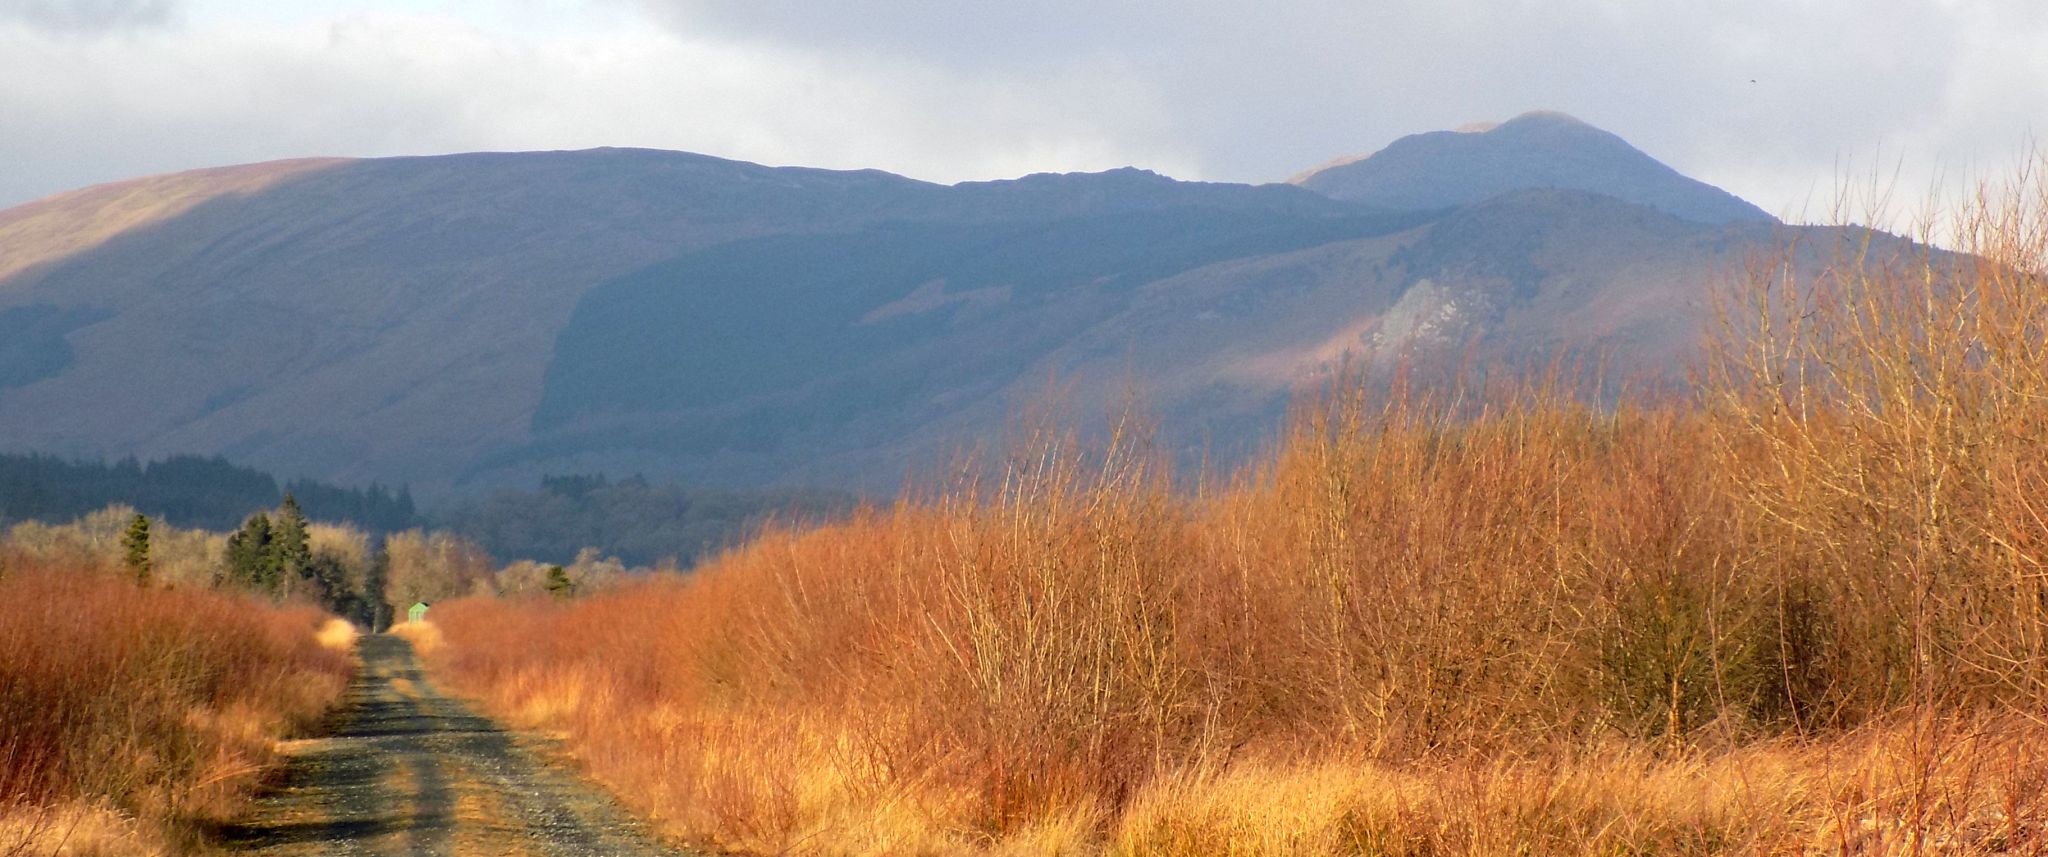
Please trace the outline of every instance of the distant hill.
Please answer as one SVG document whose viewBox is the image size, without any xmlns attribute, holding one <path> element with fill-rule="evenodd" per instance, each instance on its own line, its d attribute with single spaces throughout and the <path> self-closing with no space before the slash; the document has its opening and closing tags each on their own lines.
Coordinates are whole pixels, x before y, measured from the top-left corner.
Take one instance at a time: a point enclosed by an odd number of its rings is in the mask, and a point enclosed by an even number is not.
<svg viewBox="0 0 2048 857">
<path fill-rule="evenodd" d="M 1558 112 L 1531 112 L 1497 125 L 1480 125 L 1465 130 L 1431 132 L 1404 137 L 1373 154 L 1328 165 L 1293 179 L 1293 183 L 1333 198 L 1395 209 L 1431 209 L 1461 206 L 1517 190 L 1556 189 L 1587 191 L 1650 207 L 1686 220 L 1707 224 L 1775 221 L 1768 213 L 1726 192 L 1685 176 L 1631 146 L 1621 138 Z"/>
<path fill-rule="evenodd" d="M 1188 456 L 1242 452 L 1269 436 L 1288 397 L 1346 360 L 1422 347 L 1513 360 L 1573 347 L 1605 347 L 1634 372 L 1673 373 L 1695 344 L 1711 282 L 1792 234 L 1749 205 L 1671 171 L 1611 135 L 1553 115 L 1528 115 L 1482 133 L 1421 135 L 1289 187 L 1182 182 L 1136 169 L 941 186 L 879 172 L 776 168 L 683 153 L 623 149 L 288 162 L 155 177 L 75 192 L 0 213 L 0 445 L 86 458 L 202 452 L 281 473 L 355 483 L 409 484 L 425 498 L 532 486 L 546 473 L 638 474 L 700 486 L 812 485 L 885 492 L 964 447 L 998 445 L 1017 412 L 1056 386 L 1075 409 L 1105 408 L 1135 389 L 1162 418 L 1166 443 Z"/>
</svg>

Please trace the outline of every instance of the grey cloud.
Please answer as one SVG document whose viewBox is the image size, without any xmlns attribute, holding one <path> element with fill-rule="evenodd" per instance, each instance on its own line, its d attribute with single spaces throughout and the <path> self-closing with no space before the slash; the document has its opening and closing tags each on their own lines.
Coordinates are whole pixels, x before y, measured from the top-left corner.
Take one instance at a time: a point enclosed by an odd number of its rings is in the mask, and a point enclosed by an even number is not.
<svg viewBox="0 0 2048 857">
<path fill-rule="evenodd" d="M 1730 185 L 1776 211 L 1797 202 L 1796 176 L 1826 175 L 1836 157 L 1904 144 L 1920 159 L 1967 157 L 1982 147 L 2011 147 L 2027 129 L 1997 116 L 2038 115 L 2048 104 L 2048 81 L 1998 70 L 2036 67 L 2048 38 L 2048 5 L 2029 0 L 1900 0 L 1888 2 L 1742 0 L 1705 4 L 1685 0 L 1540 2 L 1533 0 L 1300 0 L 1278 3 L 1241 0 L 988 2 L 812 0 L 617 0 L 636 4 L 685 37 L 760 40 L 840 58 L 888 56 L 969 77 L 1027 79 L 1050 68 L 1135 77 L 1173 123 L 1157 131 L 1188 142 L 1205 178 L 1276 180 L 1331 157 L 1370 151 L 1398 136 L 1542 108 L 1565 110 L 1614 131 L 1675 166 Z"/>
<path fill-rule="evenodd" d="M 543 149 L 622 145 L 682 149 L 755 161 L 845 168 L 876 167 L 936 180 L 989 178 L 1047 169 L 1101 169 L 1137 161 L 1184 174 L 1190 161 L 1173 146 L 1147 147 L 1162 119 L 1145 106 L 1150 94 L 1091 77 L 1036 76 L 1027 85 L 966 79 L 899 62 L 821 63 L 803 53 L 766 47 L 687 43 L 650 33 L 606 33 L 580 40 L 506 39 L 446 17 L 352 16 L 290 30 L 181 28 L 145 39 L 81 40 L 0 28 L 0 164 L 0 207 L 90 183 L 185 168 L 310 155 L 376 156 L 490 149 Z"/>
<path fill-rule="evenodd" d="M 1997 166 L 2048 112 L 2048 4 L 2032 0 L 1735 0 L 1706 4 L 1683 0 L 1127 0 L 586 0 L 599 26 L 580 36 L 466 27 L 459 11 L 415 15 L 400 0 L 381 0 L 385 11 L 302 20 L 305 29 L 334 28 L 325 43 L 223 17 L 130 40 L 79 39 L 69 33 L 178 20 L 177 0 L 0 0 L 0 159 L 20 168 L 0 177 L 0 201 L 143 172 L 271 157 L 604 145 L 655 145 L 768 162 L 882 168 L 940 181 L 1133 164 L 1188 178 L 1273 182 L 1333 157 L 1370 151 L 1402 135 L 1545 108 L 1563 110 L 1620 134 L 1658 158 L 1781 214 L 1831 183 L 1838 158 L 1879 154 L 1912 163 Z"/>
<path fill-rule="evenodd" d="M 45 32 L 88 35 L 165 26 L 176 20 L 179 9 L 178 0 L 0 0 L 0 22 L 14 21 Z"/>
<path fill-rule="evenodd" d="M 719 36 L 766 40 L 840 52 L 909 56 L 958 68 L 1053 65 L 1098 52 L 1128 53 L 1150 44 L 1169 44 L 1177 39 L 1163 38 L 1186 28 L 1191 8 L 1198 15 L 1200 2 L 1185 5 L 1148 0 L 1097 4 L 1082 0 L 1045 0 L 1041 2 L 990 2 L 986 0 L 896 0 L 892 3 L 845 0 L 628 0 L 687 36 Z"/>
</svg>

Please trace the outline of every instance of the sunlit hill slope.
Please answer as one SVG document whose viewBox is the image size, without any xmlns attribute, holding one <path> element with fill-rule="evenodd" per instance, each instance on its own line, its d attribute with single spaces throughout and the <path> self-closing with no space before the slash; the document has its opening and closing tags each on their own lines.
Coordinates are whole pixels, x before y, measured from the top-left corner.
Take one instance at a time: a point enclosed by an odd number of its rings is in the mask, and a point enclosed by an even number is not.
<svg viewBox="0 0 2048 857">
<path fill-rule="evenodd" d="M 1409 349 L 1509 360 L 1595 347 L 1642 374 L 1672 373 L 1694 347 L 1713 280 L 1784 240 L 1786 228 L 1736 198 L 1677 174 L 1612 135 L 1555 114 L 1532 114 L 1484 132 L 1424 134 L 1285 186 L 1188 183 L 1133 169 L 942 186 L 879 172 L 775 168 L 684 153 L 625 149 L 285 162 L 177 174 L 85 189 L 0 213 L 0 434 L 10 448 L 82 456 L 216 454 L 290 475 L 410 484 L 427 495 L 530 481 L 537 473 L 607 471 L 732 484 L 821 483 L 894 489 L 914 466 L 998 436 L 999 428 L 1058 379 L 1070 404 L 1090 409 L 1138 389 L 1184 454 L 1240 455 L 1268 439 L 1290 394 L 1347 359 L 1385 359 Z"/>
</svg>

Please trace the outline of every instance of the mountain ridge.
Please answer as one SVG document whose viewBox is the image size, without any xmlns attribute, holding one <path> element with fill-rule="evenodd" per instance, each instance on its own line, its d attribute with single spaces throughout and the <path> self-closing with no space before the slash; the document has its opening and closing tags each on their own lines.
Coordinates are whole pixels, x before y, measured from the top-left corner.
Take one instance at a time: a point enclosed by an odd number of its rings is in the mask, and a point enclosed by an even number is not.
<svg viewBox="0 0 2048 857">
<path fill-rule="evenodd" d="M 1398 209 L 1422 209 L 1460 206 L 1515 190 L 1553 187 L 1589 191 L 1648 206 L 1707 225 L 1738 221 L 1776 222 L 1768 213 L 1718 188 L 1686 177 L 1617 137 L 1558 111 L 1532 111 L 1493 126 L 1470 126 L 1473 130 L 1436 131 L 1406 136 L 1369 155 L 1332 162 L 1290 179 L 1290 183 L 1339 199 Z"/>
<path fill-rule="evenodd" d="M 1304 186 L 1186 182 L 1137 168 L 940 185 L 878 171 L 774 167 L 698 154 L 615 147 L 590 150 L 283 162 L 104 185 L 0 213 L 0 261 L 32 260 L 0 276 L 0 326 L 26 344 L 0 351 L 0 435 L 10 449 L 86 457 L 214 453 L 289 476 L 413 485 L 424 496 L 531 484 L 544 473 L 605 472 L 743 486 L 808 482 L 890 491 L 914 465 L 998 438 L 1010 417 L 1054 376 L 1073 379 L 1080 405 L 1108 407 L 1123 380 L 1153 392 L 1173 449 L 1244 449 L 1272 430 L 1286 399 L 1346 354 L 1476 346 L 1483 357 L 1510 359 L 1585 338 L 1624 342 L 1646 371 L 1675 371 L 1700 311 L 1683 303 L 1731 253 L 1777 240 L 1768 217 L 1701 223 L 1597 192 L 1522 188 L 1465 201 L 1336 198 Z"/>
</svg>

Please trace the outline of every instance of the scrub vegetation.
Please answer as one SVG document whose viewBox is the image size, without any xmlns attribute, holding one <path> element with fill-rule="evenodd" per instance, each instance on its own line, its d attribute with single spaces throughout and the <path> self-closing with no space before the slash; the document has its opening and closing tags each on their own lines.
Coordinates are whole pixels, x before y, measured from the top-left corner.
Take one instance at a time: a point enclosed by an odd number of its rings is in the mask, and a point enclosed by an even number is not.
<svg viewBox="0 0 2048 857">
<path fill-rule="evenodd" d="M 1755 264 L 1728 295 L 1691 389 L 1588 406 L 1568 370 L 1522 384 L 1343 378 L 1299 410 L 1275 452 L 1235 477 L 1188 489 L 1128 418 L 1091 441 L 1043 427 L 987 482 L 968 481 L 816 529 L 773 531 L 683 577 L 664 576 L 574 598 L 468 599 L 436 606 L 435 671 L 516 722 L 563 731 L 594 775 L 679 838 L 748 853 L 1480 854 L 1677 853 L 2041 853 L 2048 845 L 2048 426 L 2048 176 L 2029 172 L 1982 195 L 1943 228 L 1951 254 L 1851 230 Z"/>
<path fill-rule="evenodd" d="M 0 533 L 0 856 L 62 854 L 129 855 L 213 852 L 216 830 L 245 811 L 251 796 L 280 760 L 280 739 L 307 731 L 338 702 L 355 668 L 354 641 L 359 630 L 388 625 L 397 604 L 492 590 L 498 576 L 481 550 L 447 533 L 410 530 L 378 538 L 352 526 L 308 521 L 289 492 L 278 508 L 252 515 L 233 534 L 184 529 L 117 504 L 62 525 L 25 520 Z M 594 561 L 569 566 L 562 578 L 594 588 L 608 567 Z"/>
<path fill-rule="evenodd" d="M 165 588 L 138 579 L 127 565 L 40 559 L 12 547 L 0 549 L 0 773 L 0 855 L 184 853 L 199 848 L 206 831 L 241 812 L 275 751 L 275 740 L 308 727 L 337 699 L 352 672 L 352 629 L 314 607 L 280 607 L 244 596 L 190 587 Z"/>
</svg>

